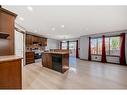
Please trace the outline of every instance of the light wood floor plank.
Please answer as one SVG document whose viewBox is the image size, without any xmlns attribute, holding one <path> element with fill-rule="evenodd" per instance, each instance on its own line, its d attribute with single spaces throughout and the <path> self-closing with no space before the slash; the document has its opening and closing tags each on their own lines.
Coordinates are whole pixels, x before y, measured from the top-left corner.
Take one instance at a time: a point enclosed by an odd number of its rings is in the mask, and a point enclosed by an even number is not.
<svg viewBox="0 0 127 95">
<path fill-rule="evenodd" d="M 105 64 L 97 62 L 84 61 L 82 60 L 77 59 L 74 61 L 70 61 L 70 69 L 66 72 L 63 74 L 60 73 L 49 69 L 44 67 L 42 67 L 41 63 L 36 63 L 27 65 L 23 67 L 23 89 L 127 89 L 127 67 L 125 66 L 118 65 L 112 64 Z"/>
</svg>

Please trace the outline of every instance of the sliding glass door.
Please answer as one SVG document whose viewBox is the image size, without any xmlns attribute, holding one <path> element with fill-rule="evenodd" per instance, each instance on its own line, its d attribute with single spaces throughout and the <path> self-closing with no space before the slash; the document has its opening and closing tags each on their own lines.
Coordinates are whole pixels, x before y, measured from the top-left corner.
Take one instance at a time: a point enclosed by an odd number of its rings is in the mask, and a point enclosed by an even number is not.
<svg viewBox="0 0 127 95">
<path fill-rule="evenodd" d="M 76 57 L 76 42 L 75 41 L 73 42 L 69 42 L 69 55 L 72 57 Z"/>
<path fill-rule="evenodd" d="M 67 49 L 67 47 L 69 47 L 69 56 L 71 56 L 71 57 L 76 57 L 76 41 L 69 41 L 69 44 L 67 42 L 62 42 L 62 49 Z M 68 45 L 70 45 L 68 46 Z"/>
</svg>

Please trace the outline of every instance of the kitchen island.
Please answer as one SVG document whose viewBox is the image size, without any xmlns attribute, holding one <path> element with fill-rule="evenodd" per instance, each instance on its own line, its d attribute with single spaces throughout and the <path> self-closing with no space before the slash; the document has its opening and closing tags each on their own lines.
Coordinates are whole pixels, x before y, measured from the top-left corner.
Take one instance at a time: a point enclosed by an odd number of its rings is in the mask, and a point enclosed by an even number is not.
<svg viewBox="0 0 127 95">
<path fill-rule="evenodd" d="M 56 71 L 63 73 L 69 69 L 69 52 L 43 52 L 42 55 L 42 64 L 43 66 Z"/>
</svg>

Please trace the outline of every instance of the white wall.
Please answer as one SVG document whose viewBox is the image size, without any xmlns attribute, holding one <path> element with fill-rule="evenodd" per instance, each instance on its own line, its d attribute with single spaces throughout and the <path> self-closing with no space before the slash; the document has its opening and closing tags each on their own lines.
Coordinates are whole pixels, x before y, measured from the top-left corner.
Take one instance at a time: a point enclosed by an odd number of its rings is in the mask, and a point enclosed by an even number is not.
<svg viewBox="0 0 127 95">
<path fill-rule="evenodd" d="M 84 37 L 80 37 L 80 42 L 79 40 L 80 46 L 80 56 L 79 54 L 80 59 L 86 59 L 87 61 L 88 57 L 88 53 L 89 43 L 89 38 L 86 36 L 82 36 Z"/>
<path fill-rule="evenodd" d="M 52 39 L 49 39 L 48 37 L 47 42 L 47 48 L 50 49 L 58 49 L 59 47 L 59 45 L 60 41 Z"/>
</svg>

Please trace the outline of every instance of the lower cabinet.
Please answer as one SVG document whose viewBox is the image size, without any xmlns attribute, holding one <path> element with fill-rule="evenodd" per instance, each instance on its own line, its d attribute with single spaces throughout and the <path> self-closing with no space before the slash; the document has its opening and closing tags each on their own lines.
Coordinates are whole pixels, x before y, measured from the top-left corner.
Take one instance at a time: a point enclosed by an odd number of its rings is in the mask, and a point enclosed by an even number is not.
<svg viewBox="0 0 127 95">
<path fill-rule="evenodd" d="M 33 52 L 26 52 L 26 66 L 28 64 L 35 63 L 35 57 L 34 59 L 35 53 Z"/>
<path fill-rule="evenodd" d="M 21 89 L 22 87 L 22 70 L 21 59 L 18 59 L 9 61 L 0 62 L 0 89 Z"/>
<path fill-rule="evenodd" d="M 44 52 L 46 53 L 42 53 L 42 64 L 43 66 L 51 69 L 59 72 L 63 73 L 69 69 L 69 54 L 68 53 L 66 54 L 67 53 L 64 54 L 60 53 L 62 54 L 58 53 L 59 54 L 54 53 L 46 52 L 48 53 Z"/>
<path fill-rule="evenodd" d="M 48 53 L 46 54 L 42 54 L 42 65 L 45 67 L 52 69 L 52 55 Z"/>
<path fill-rule="evenodd" d="M 62 72 L 62 56 L 60 55 L 53 54 L 52 57 L 52 66 L 53 64 L 52 69 L 59 72 Z"/>
</svg>

